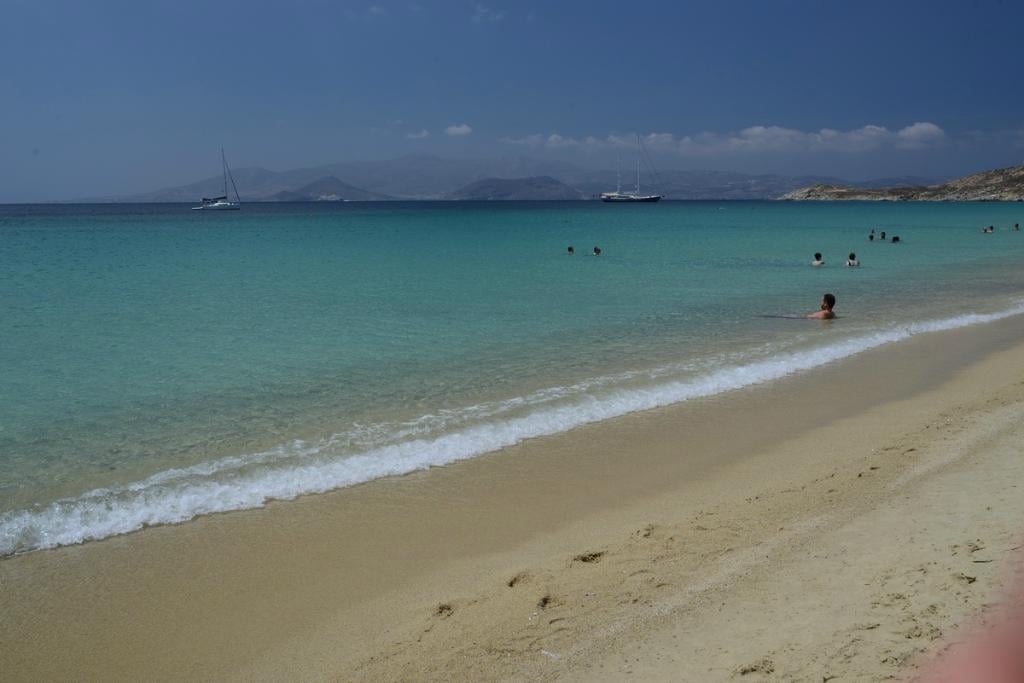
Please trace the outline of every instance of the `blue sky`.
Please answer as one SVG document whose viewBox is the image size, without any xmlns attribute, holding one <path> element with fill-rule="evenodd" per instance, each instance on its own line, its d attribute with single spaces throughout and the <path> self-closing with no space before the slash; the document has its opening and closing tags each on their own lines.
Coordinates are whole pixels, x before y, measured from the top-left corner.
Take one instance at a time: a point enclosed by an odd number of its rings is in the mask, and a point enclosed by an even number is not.
<svg viewBox="0 0 1024 683">
<path fill-rule="evenodd" d="M 416 152 L 455 157 L 524 155 L 569 161 L 591 167 L 612 167 L 618 150 L 632 147 L 632 134 L 645 135 L 659 167 L 834 175 L 860 179 L 905 174 L 954 175 L 989 167 L 1024 163 L 1024 2 L 843 2 L 817 1 L 611 2 L 566 0 L 546 2 L 427 2 L 423 0 L 249 2 L 0 0 L 0 201 L 26 201 L 136 192 L 216 174 L 221 144 L 234 165 L 282 169 L 344 160 L 387 158 Z"/>
</svg>

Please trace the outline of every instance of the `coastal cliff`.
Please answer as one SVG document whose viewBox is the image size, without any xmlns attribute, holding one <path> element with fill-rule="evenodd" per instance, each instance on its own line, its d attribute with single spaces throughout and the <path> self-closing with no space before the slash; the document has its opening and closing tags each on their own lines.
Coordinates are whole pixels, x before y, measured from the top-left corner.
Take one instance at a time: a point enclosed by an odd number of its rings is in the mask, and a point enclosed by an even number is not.
<svg viewBox="0 0 1024 683">
<path fill-rule="evenodd" d="M 822 201 L 845 200 L 876 201 L 1024 201 L 1024 165 L 976 173 L 944 183 L 925 186 L 906 186 L 871 189 L 836 185 L 819 184 L 795 190 L 783 195 L 780 199 L 799 201 L 811 200 Z"/>
</svg>

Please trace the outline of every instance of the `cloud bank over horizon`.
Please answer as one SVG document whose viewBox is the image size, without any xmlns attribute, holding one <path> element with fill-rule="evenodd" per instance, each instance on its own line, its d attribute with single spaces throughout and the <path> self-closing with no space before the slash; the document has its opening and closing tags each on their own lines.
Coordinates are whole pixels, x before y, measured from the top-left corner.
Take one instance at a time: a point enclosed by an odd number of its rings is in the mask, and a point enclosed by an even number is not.
<svg viewBox="0 0 1024 683">
<path fill-rule="evenodd" d="M 916 175 L 957 176 L 988 168 L 1024 164 L 1024 123 L 1016 129 L 988 131 L 974 130 L 951 135 L 940 125 L 931 121 L 914 121 L 900 127 L 866 124 L 844 130 L 830 127 L 808 130 L 780 125 L 753 125 L 729 132 L 705 131 L 689 134 L 666 132 L 637 132 L 576 136 L 553 132 L 500 138 L 499 143 L 508 149 L 520 149 L 524 152 L 588 164 L 635 154 L 638 136 L 648 153 L 667 166 L 692 169 L 741 170 L 789 175 L 833 175 L 854 180 L 896 175 Z"/>
<path fill-rule="evenodd" d="M 861 153 L 886 148 L 909 150 L 919 150 L 944 144 L 948 138 L 941 127 L 931 122 L 916 122 L 894 131 L 879 125 L 869 124 L 847 131 L 825 128 L 815 131 L 803 131 L 776 125 L 754 125 L 732 133 L 702 132 L 697 134 L 678 136 L 664 132 L 652 133 L 608 134 L 602 137 L 587 136 L 581 138 L 567 137 L 557 133 L 528 135 L 518 138 L 500 138 L 501 143 L 536 148 L 558 149 L 579 148 L 598 150 L 634 148 L 638 136 L 649 150 L 686 156 L 701 156 L 710 157 L 741 154 L 783 152 L 828 152 Z"/>
</svg>

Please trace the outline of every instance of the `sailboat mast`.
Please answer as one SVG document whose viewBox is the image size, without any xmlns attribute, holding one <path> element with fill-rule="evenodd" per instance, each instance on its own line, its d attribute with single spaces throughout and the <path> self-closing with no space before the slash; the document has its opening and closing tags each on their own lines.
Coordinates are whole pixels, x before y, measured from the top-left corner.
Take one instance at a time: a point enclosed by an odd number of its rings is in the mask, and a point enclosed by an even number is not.
<svg viewBox="0 0 1024 683">
<path fill-rule="evenodd" d="M 617 154 L 617 186 L 616 193 L 621 195 L 621 150 Z"/>
<path fill-rule="evenodd" d="M 635 192 L 638 197 L 640 193 L 640 156 L 639 158 L 640 150 L 640 139 L 638 134 L 637 137 L 637 151 L 636 174 L 636 188 Z"/>
<path fill-rule="evenodd" d="M 222 158 L 222 170 L 223 190 L 222 195 L 227 198 L 227 170 L 226 159 L 223 146 L 221 150 Z"/>
<path fill-rule="evenodd" d="M 231 184 L 236 197 L 235 201 L 240 203 L 240 198 L 234 178 L 226 161 L 226 156 L 222 147 L 222 161 L 225 178 L 224 195 L 227 196 L 226 186 L 227 188 L 227 179 L 230 178 Z"/>
</svg>

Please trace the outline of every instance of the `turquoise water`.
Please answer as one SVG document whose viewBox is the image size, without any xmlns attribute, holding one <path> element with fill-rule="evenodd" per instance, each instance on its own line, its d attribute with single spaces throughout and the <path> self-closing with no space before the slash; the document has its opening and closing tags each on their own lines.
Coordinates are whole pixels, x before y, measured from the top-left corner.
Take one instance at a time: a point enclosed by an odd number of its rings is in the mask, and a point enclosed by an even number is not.
<svg viewBox="0 0 1024 683">
<path fill-rule="evenodd" d="M 230 214 L 198 213 L 178 205 L 0 207 L 0 312 L 4 324 L 0 354 L 0 554 L 71 543 L 220 510 L 237 509 L 457 460 L 590 421 L 764 381 L 918 333 L 1018 312 L 1024 286 L 1018 263 L 1024 252 L 1024 235 L 1008 228 L 1024 219 L 1022 204 L 823 204 L 752 202 L 675 202 L 631 206 L 579 203 L 368 203 L 248 206 Z M 840 319 L 832 324 L 759 317 L 815 310 L 824 290 L 837 294 Z M 899 244 L 866 241 L 871 228 L 901 236 Z M 862 268 L 841 267 L 849 251 L 858 252 Z M 808 267 L 815 250 L 825 254 L 826 268 Z"/>
</svg>

